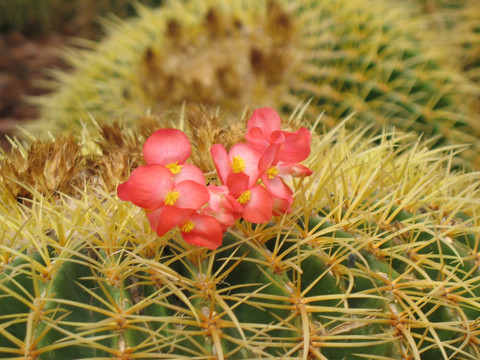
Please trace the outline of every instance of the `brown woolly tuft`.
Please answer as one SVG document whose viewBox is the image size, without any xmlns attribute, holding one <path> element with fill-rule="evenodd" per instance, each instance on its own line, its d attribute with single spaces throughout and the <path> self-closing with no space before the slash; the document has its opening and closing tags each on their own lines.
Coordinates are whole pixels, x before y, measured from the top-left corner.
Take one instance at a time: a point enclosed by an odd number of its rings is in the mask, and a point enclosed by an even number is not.
<svg viewBox="0 0 480 360">
<path fill-rule="evenodd" d="M 215 144 L 224 144 L 227 149 L 237 143 L 242 142 L 245 131 L 246 124 L 246 120 L 225 122 L 225 119 L 220 120 L 217 114 L 213 110 L 209 110 L 203 106 L 199 105 L 189 105 L 186 110 L 186 118 L 187 126 L 191 134 L 190 138 L 193 150 L 191 157 L 192 162 L 206 172 L 213 171 L 215 168 L 210 155 L 210 147 Z"/>
<path fill-rule="evenodd" d="M 57 138 L 44 142 L 37 140 L 32 142 L 26 151 L 17 147 L 12 149 L 0 163 L 0 182 L 3 191 L 10 192 L 15 198 L 31 198 L 33 189 L 43 194 L 54 194 L 58 192 L 72 194 L 90 175 L 86 159 L 81 153 L 81 148 L 72 135 L 68 137 L 59 136 Z"/>
</svg>

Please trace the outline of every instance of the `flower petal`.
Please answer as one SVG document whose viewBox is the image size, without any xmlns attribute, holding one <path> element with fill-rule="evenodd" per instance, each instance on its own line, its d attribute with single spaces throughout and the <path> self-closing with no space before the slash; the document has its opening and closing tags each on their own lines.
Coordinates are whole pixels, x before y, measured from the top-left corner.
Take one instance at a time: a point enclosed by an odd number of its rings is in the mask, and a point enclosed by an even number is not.
<svg viewBox="0 0 480 360">
<path fill-rule="evenodd" d="M 130 201 L 130 200 L 128 192 L 128 181 L 125 182 L 120 184 L 119 184 L 117 188 L 117 194 L 120 199 L 124 201 Z"/>
<path fill-rule="evenodd" d="M 215 144 L 210 148 L 210 152 L 214 162 L 219 177 L 223 184 L 227 183 L 228 176 L 233 172 L 232 168 L 232 164 L 227 152 L 225 146 L 221 144 Z"/>
<path fill-rule="evenodd" d="M 268 170 L 273 164 L 274 166 L 276 162 L 275 160 L 280 149 L 280 145 L 279 144 L 276 144 L 268 146 L 264 152 L 261 158 L 260 157 L 258 168 L 260 173 L 262 174 Z"/>
<path fill-rule="evenodd" d="M 313 171 L 307 167 L 301 164 L 297 163 L 285 163 L 281 162 L 277 164 L 277 167 L 279 171 L 279 175 L 289 175 L 294 177 L 309 176 L 313 173 Z"/>
<path fill-rule="evenodd" d="M 236 202 L 235 198 L 231 195 L 227 186 L 222 186 L 208 185 L 207 188 L 210 194 L 210 199 L 208 203 L 208 211 L 219 211 L 224 209 L 235 214 L 242 212 L 241 206 Z"/>
<path fill-rule="evenodd" d="M 174 179 L 176 184 L 186 180 L 190 180 L 195 182 L 201 185 L 205 185 L 205 177 L 201 169 L 196 166 L 192 164 L 183 164 L 180 172 L 179 173 L 175 175 Z"/>
<path fill-rule="evenodd" d="M 146 213 L 147 217 L 149 220 L 151 228 L 160 236 L 164 235 L 171 230 L 179 225 L 187 218 L 193 214 L 196 210 L 188 209 L 184 209 L 178 208 L 174 206 L 164 206 L 154 211 Z"/>
<path fill-rule="evenodd" d="M 190 142 L 185 133 L 177 129 L 161 129 L 154 132 L 145 142 L 143 149 L 143 155 L 147 164 L 156 164 L 167 165 L 176 163 L 181 164 L 185 163 L 191 152 L 191 147 Z"/>
<path fill-rule="evenodd" d="M 274 198 L 273 205 L 273 215 L 278 216 L 280 216 L 284 214 L 288 214 L 292 211 L 292 207 L 290 202 L 284 199 L 278 198 Z"/>
<path fill-rule="evenodd" d="M 165 196 L 173 189 L 173 177 L 169 170 L 165 166 L 161 165 L 152 164 L 150 165 L 144 165 L 137 168 L 132 172 L 128 181 L 121 186 L 119 190 L 119 196 L 123 196 L 134 204 L 148 210 L 155 210 L 164 204 Z"/>
<path fill-rule="evenodd" d="M 202 212 L 214 217 L 221 225 L 224 230 L 233 225 L 237 219 L 241 218 L 243 212 L 243 208 L 228 191 L 227 186 L 221 186 L 209 185 L 207 188 L 210 194 L 210 199 L 206 207 L 202 208 Z"/>
<path fill-rule="evenodd" d="M 270 144 L 268 140 L 265 137 L 262 130 L 259 128 L 253 128 L 247 132 L 245 136 L 246 141 L 247 140 L 248 144 L 262 151 L 267 148 Z"/>
<path fill-rule="evenodd" d="M 269 179 L 267 175 L 261 178 L 265 185 L 267 190 L 274 198 L 278 198 L 283 199 L 292 204 L 293 202 L 293 192 L 283 181 L 279 176 L 275 176 L 273 179 Z"/>
<path fill-rule="evenodd" d="M 277 156 L 277 161 L 290 162 L 300 162 L 304 160 L 309 156 L 310 152 L 311 134 L 307 128 L 303 127 L 293 133 L 284 132 L 285 140 L 282 145 Z"/>
<path fill-rule="evenodd" d="M 191 209 L 198 209 L 209 201 L 210 195 L 206 187 L 195 182 L 190 180 L 187 180 L 175 185 L 175 191 L 179 191 L 179 196 L 177 200 L 174 205 L 175 207 Z"/>
<path fill-rule="evenodd" d="M 236 199 L 242 195 L 249 187 L 249 178 L 246 174 L 242 173 L 238 173 L 236 174 L 232 174 L 228 177 L 227 184 L 226 184 L 229 190 L 230 190 L 230 194 Z"/>
<path fill-rule="evenodd" d="M 254 223 L 265 223 L 271 220 L 272 216 L 273 208 L 273 200 L 271 196 L 266 189 L 259 185 L 255 185 L 250 191 L 250 200 L 245 204 L 244 208 L 244 212 L 242 217 L 247 221 Z"/>
<path fill-rule="evenodd" d="M 249 176 L 249 187 L 252 187 L 257 181 L 259 177 L 260 173 L 258 168 L 260 159 L 262 154 L 259 150 L 245 143 L 239 143 L 234 145 L 231 149 L 229 153 L 229 157 L 232 162 L 234 158 L 240 158 L 244 163 L 244 168 L 242 172 Z"/>
<path fill-rule="evenodd" d="M 245 137 L 248 141 L 249 134 L 252 129 L 257 128 L 261 129 L 264 137 L 268 140 L 271 134 L 275 131 L 280 130 L 281 126 L 281 119 L 278 113 L 274 109 L 268 108 L 261 108 L 255 110 L 247 123 L 247 133 Z"/>
<path fill-rule="evenodd" d="M 217 248 L 222 244 L 223 236 L 223 232 L 221 226 L 218 221 L 209 215 L 194 213 L 186 220 L 194 225 L 188 232 L 182 231 L 181 232 L 183 239 L 187 242 L 194 245 L 206 247 L 212 250 Z"/>
</svg>

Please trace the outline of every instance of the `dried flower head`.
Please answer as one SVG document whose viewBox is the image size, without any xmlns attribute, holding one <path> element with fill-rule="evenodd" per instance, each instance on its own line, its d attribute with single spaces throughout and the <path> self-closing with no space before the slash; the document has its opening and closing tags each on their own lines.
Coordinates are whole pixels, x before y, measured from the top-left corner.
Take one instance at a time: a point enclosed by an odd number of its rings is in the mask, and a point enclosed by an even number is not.
<svg viewBox="0 0 480 360">
<path fill-rule="evenodd" d="M 73 136 L 58 136 L 57 138 L 46 141 L 33 141 L 27 149 L 15 147 L 3 159 L 0 164 L 0 180 L 3 190 L 18 198 L 28 198 L 32 196 L 32 191 L 37 191 L 44 194 L 54 194 L 58 192 L 67 193 L 75 192 L 75 188 L 81 186 L 82 182 L 90 176 L 85 159 L 81 153 L 81 147 L 75 140 Z"/>
</svg>

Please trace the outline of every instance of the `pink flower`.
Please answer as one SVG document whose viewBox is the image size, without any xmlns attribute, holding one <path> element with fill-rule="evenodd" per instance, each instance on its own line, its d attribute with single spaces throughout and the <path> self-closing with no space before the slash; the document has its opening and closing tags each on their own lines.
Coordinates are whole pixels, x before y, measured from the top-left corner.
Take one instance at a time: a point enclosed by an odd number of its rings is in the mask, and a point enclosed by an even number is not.
<svg viewBox="0 0 480 360">
<path fill-rule="evenodd" d="M 174 164 L 184 164 L 191 154 L 191 146 L 188 138 L 185 133 L 177 129 L 159 129 L 152 134 L 145 142 L 143 149 L 144 158 L 147 164 L 159 164 L 167 166 Z"/>
<path fill-rule="evenodd" d="M 299 163 L 307 158 L 310 152 L 311 133 L 304 127 L 295 132 L 281 131 L 281 118 L 273 109 L 263 108 L 255 111 L 247 124 L 246 143 L 235 144 L 228 152 L 222 144 L 213 145 L 210 150 L 222 186 L 209 185 L 205 187 L 205 176 L 199 168 L 186 162 L 191 153 L 191 145 L 187 137 L 182 131 L 175 129 L 161 129 L 153 133 L 145 142 L 143 152 L 146 164 L 133 170 L 129 179 L 118 186 L 117 191 L 119 198 L 143 208 L 152 228 L 161 237 L 174 228 L 178 228 L 183 239 L 188 243 L 213 249 L 221 245 L 224 232 L 240 218 L 253 223 L 264 223 L 270 221 L 272 216 L 287 213 L 292 210 L 293 192 L 285 181 L 288 176 L 309 176 L 312 171 Z"/>
<path fill-rule="evenodd" d="M 310 153 L 311 133 L 307 128 L 303 127 L 295 132 L 281 131 L 281 119 L 277 112 L 270 108 L 262 108 L 254 111 L 247 124 L 247 131 L 245 138 L 249 144 L 263 152 L 271 145 L 279 145 L 275 161 L 281 161 L 291 163 L 295 163 L 303 161 L 308 157 Z"/>
<path fill-rule="evenodd" d="M 224 231 L 218 221 L 212 216 L 205 214 L 196 212 L 195 210 L 181 209 L 173 207 L 163 207 L 151 212 L 147 212 L 147 216 L 151 227 L 156 231 L 159 236 L 163 236 L 165 233 L 178 226 L 182 237 L 187 242 L 199 246 L 203 246 L 210 249 L 214 249 L 221 245 Z"/>
<path fill-rule="evenodd" d="M 175 206 L 181 208 L 186 208 L 197 209 L 208 201 L 209 195 L 206 187 L 194 181 L 190 180 L 178 181 L 164 165 L 148 164 L 139 167 L 132 172 L 128 180 L 118 186 L 118 196 L 123 200 L 130 201 L 136 205 L 147 210 L 154 210 L 162 206 L 169 205 Z"/>
<path fill-rule="evenodd" d="M 169 129 L 160 129 L 154 132 L 146 141 L 143 148 L 143 152 L 144 158 L 147 164 L 158 164 L 163 165 L 168 168 L 175 177 L 177 182 L 185 180 L 191 180 L 201 184 L 205 184 L 205 179 L 201 170 L 193 164 L 185 164 L 191 153 L 191 145 L 187 136 L 181 131 L 177 129 Z"/>
<path fill-rule="evenodd" d="M 219 176 L 223 184 L 226 185 L 230 193 L 242 207 L 242 217 L 247 221 L 255 223 L 269 222 L 272 216 L 273 199 L 263 186 L 256 184 L 260 174 L 258 165 L 262 153 L 251 145 L 240 143 L 233 146 L 228 154 L 223 145 L 217 144 L 213 145 L 210 150 L 213 159 Z"/>
<path fill-rule="evenodd" d="M 273 198 L 263 186 L 256 184 L 250 187 L 248 176 L 244 172 L 230 175 L 227 182 L 227 186 L 232 195 L 243 208 L 243 214 L 242 216 L 244 220 L 254 223 L 264 223 L 271 220 L 273 213 Z"/>
<path fill-rule="evenodd" d="M 259 167 L 260 175 L 262 179 L 273 179 L 278 176 L 282 177 L 290 176 L 295 177 L 308 176 L 312 174 L 312 171 L 307 167 L 303 165 L 298 163 L 286 162 L 278 160 L 278 154 L 282 145 L 276 144 L 268 147 L 265 151 L 259 161 Z"/>
<path fill-rule="evenodd" d="M 179 208 L 172 206 L 165 206 L 157 209 L 153 211 L 146 211 L 146 215 L 149 221 L 151 228 L 160 236 L 164 235 L 171 230 L 177 227 L 196 211 L 195 209 L 185 209 Z"/>
<path fill-rule="evenodd" d="M 234 224 L 236 220 L 241 218 L 243 212 L 243 208 L 229 192 L 228 188 L 225 186 L 220 186 L 210 185 L 206 187 L 210 193 L 210 199 L 207 205 L 202 208 L 202 212 L 213 216 L 221 225 L 224 231 Z"/>
<path fill-rule="evenodd" d="M 261 151 L 245 143 L 241 143 L 234 145 L 228 153 L 223 145 L 219 144 L 216 144 L 211 147 L 210 151 L 217 170 L 217 172 L 223 184 L 227 184 L 228 179 L 230 175 L 241 173 L 247 175 L 248 179 L 249 187 L 252 187 L 256 182 L 260 174 L 258 169 L 258 165 L 261 155 Z"/>
<path fill-rule="evenodd" d="M 249 144 L 261 150 L 265 149 L 271 144 L 283 142 L 284 136 L 281 132 L 281 119 L 278 113 L 274 110 L 270 108 L 261 108 L 254 111 L 247 124 L 247 130 L 245 138 Z"/>
<path fill-rule="evenodd" d="M 180 231 L 183 238 L 186 242 L 194 245 L 206 247 L 213 250 L 220 246 L 222 243 L 224 232 L 219 222 L 214 217 L 201 213 L 194 213 L 186 219 L 180 226 Z"/>
<path fill-rule="evenodd" d="M 267 190 L 272 196 L 274 199 L 274 214 L 278 215 L 291 212 L 291 206 L 293 202 L 293 191 L 285 183 L 279 173 L 281 168 L 280 168 L 274 163 L 280 146 L 279 143 L 268 147 L 259 162 L 259 170 L 261 174 L 260 177 Z"/>
<path fill-rule="evenodd" d="M 117 191 L 118 195 L 122 200 L 129 201 L 138 206 L 146 210 L 155 213 L 149 215 L 147 211 L 153 229 L 161 236 L 178 225 L 189 215 L 208 202 L 210 196 L 205 186 L 194 181 L 190 180 L 179 181 L 165 166 L 156 164 L 148 164 L 139 167 L 133 171 L 130 177 L 126 182 L 119 185 Z M 161 217 L 152 223 L 151 217 L 155 218 L 156 216 Z"/>
<path fill-rule="evenodd" d="M 268 108 L 262 108 L 255 110 L 247 125 L 247 133 L 245 137 L 250 145 L 262 151 L 263 155 L 259 162 L 259 167 L 262 178 L 263 179 L 267 173 L 269 179 L 274 179 L 278 175 L 307 176 L 312 173 L 310 169 L 298 163 L 306 159 L 310 155 L 311 133 L 307 128 L 303 127 L 295 132 L 280 131 L 281 121 L 280 117 L 275 110 Z"/>
</svg>

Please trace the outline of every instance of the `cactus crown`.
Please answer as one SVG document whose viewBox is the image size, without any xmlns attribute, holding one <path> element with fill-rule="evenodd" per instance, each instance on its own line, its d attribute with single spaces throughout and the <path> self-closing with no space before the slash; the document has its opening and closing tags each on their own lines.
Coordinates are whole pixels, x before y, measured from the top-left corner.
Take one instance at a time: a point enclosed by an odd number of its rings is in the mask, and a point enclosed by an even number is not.
<svg viewBox="0 0 480 360">
<path fill-rule="evenodd" d="M 259 226 L 239 221 L 215 252 L 185 244 L 175 231 L 159 239 L 150 229 L 144 214 L 129 203 L 118 201 L 114 189 L 141 160 L 140 149 L 144 138 L 170 117 L 145 118 L 138 126 L 103 125 L 98 133 L 87 127 L 79 140 L 58 137 L 46 143 L 34 142 L 28 149 L 18 144 L 11 154 L 2 154 L 0 254 L 2 272 L 0 279 L 0 357 L 23 357 L 35 359 L 110 358 L 125 359 L 144 358 L 249 359 L 253 358 L 326 359 L 336 358 L 415 359 L 478 359 L 480 274 L 479 238 L 480 214 L 478 173 L 453 173 L 450 167 L 456 148 L 430 150 L 411 135 L 388 132 L 373 137 L 365 130 L 347 133 L 343 125 L 312 138 L 312 155 L 306 164 L 314 170 L 313 176 L 294 182 L 295 200 L 292 213 Z M 235 144 L 241 134 L 223 134 L 227 122 L 224 114 L 196 110 L 184 113 L 176 123 L 188 133 L 188 116 L 202 116 L 215 119 L 218 137 Z M 43 182 L 53 161 L 59 166 L 57 177 L 65 182 Z M 294 123 L 304 116 L 305 108 L 291 116 Z M 31 174 L 31 183 L 22 182 L 19 174 Z M 206 156 L 197 154 L 198 165 L 207 168 L 212 165 L 200 163 Z M 195 152 L 202 152 L 203 147 L 192 141 Z M 65 149 L 78 149 L 65 155 Z"/>
<path fill-rule="evenodd" d="M 229 9 L 225 11 L 222 7 L 204 3 L 186 11 L 196 15 L 190 17 L 188 22 L 184 20 L 185 12 L 177 10 L 166 16 L 165 37 L 162 41 L 147 48 L 139 65 L 142 74 L 138 80 L 146 102 L 159 108 L 182 104 L 185 100 L 212 105 L 222 104 L 226 108 L 239 112 L 248 104 L 270 104 L 274 102 L 275 97 L 287 92 L 291 69 L 296 60 L 293 47 L 296 36 L 295 22 L 293 14 L 288 12 L 276 1 L 268 1 L 265 8 L 262 4 L 251 4 L 248 9 Z M 251 13 L 257 13 L 256 24 L 249 18 Z"/>
</svg>

